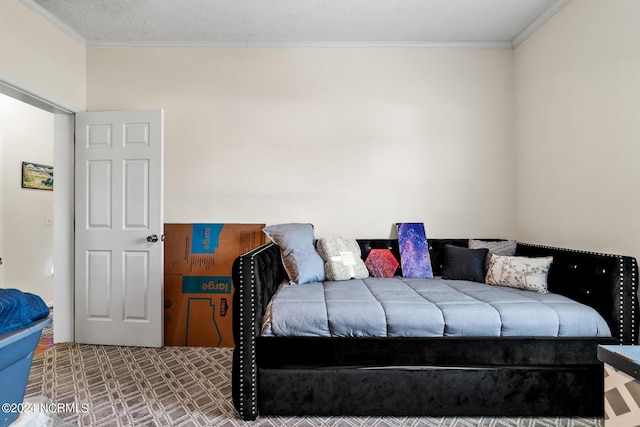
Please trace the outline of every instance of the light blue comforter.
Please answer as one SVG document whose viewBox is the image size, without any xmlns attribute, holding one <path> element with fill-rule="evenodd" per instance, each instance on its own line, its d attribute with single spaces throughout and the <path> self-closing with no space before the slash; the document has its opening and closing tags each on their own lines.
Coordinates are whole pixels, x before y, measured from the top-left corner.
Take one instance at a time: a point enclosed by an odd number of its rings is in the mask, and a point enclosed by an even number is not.
<svg viewBox="0 0 640 427">
<path fill-rule="evenodd" d="M 266 335 L 287 336 L 358 337 L 372 336 L 392 337 L 544 336 L 549 337 L 609 337 L 611 333 L 604 319 L 592 308 L 556 294 L 547 294 L 465 281 L 435 279 L 410 279 L 395 277 L 390 279 L 377 278 L 296 285 L 283 285 L 274 296 L 266 321 L 270 328 Z"/>
</svg>

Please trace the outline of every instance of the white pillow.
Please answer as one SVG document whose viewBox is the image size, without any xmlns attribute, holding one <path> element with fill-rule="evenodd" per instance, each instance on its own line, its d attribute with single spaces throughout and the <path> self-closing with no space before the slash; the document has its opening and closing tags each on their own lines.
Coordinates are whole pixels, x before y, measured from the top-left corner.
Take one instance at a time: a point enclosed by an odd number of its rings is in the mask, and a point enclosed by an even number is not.
<svg viewBox="0 0 640 427">
<path fill-rule="evenodd" d="M 553 258 L 549 257 L 531 258 L 527 257 L 503 256 L 492 254 L 491 253 L 485 279 L 486 284 L 504 286 L 544 293 L 548 293 L 547 284 L 547 277 Z"/>
<path fill-rule="evenodd" d="M 348 280 L 352 278 L 356 278 L 360 279 L 369 277 L 369 272 L 364 262 L 361 257 L 361 252 L 360 247 L 355 239 L 349 239 L 342 237 L 324 237 L 318 239 L 316 246 L 318 252 L 324 262 L 325 279 L 334 281 L 341 280 Z"/>
</svg>

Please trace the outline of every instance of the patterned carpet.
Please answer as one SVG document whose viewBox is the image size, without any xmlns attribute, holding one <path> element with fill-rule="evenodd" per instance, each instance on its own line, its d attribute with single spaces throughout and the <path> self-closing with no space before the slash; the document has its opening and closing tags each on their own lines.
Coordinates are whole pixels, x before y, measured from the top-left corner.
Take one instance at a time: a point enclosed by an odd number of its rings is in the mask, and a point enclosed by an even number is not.
<svg viewBox="0 0 640 427">
<path fill-rule="evenodd" d="M 58 344 L 54 348 L 34 357 L 25 400 L 43 400 L 50 403 L 58 426 L 60 421 L 73 426 L 170 426 L 182 427 L 211 426 L 290 426 L 357 427 L 361 426 L 392 427 L 398 426 L 433 427 L 602 427 L 603 419 L 583 418 L 505 418 L 481 417 L 412 418 L 392 417 L 384 418 L 362 417 L 260 417 L 255 422 L 245 422 L 237 418 L 231 402 L 231 348 L 166 347 L 157 349 L 69 344 Z"/>
</svg>

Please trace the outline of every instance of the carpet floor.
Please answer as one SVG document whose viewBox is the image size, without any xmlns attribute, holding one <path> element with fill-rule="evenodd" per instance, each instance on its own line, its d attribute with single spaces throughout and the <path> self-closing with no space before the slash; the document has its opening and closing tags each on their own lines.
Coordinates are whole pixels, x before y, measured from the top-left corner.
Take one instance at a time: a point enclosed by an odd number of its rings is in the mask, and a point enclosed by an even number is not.
<svg viewBox="0 0 640 427">
<path fill-rule="evenodd" d="M 25 399 L 47 401 L 57 425 L 86 426 L 174 426 L 178 427 L 217 426 L 288 426 L 357 427 L 361 426 L 392 427 L 400 426 L 424 427 L 602 427 L 603 420 L 598 418 L 528 417 L 515 418 L 493 417 L 260 417 L 254 422 L 245 422 L 237 417 L 231 402 L 231 364 L 232 348 L 177 347 L 149 348 L 64 344 L 57 344 L 51 349 L 34 357 Z"/>
</svg>

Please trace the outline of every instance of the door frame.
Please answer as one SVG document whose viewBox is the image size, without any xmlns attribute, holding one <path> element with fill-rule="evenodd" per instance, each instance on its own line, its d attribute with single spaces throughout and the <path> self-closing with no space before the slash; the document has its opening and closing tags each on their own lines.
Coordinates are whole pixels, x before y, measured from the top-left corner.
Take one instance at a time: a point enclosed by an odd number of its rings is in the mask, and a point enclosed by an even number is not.
<svg viewBox="0 0 640 427">
<path fill-rule="evenodd" d="M 10 97 L 54 114 L 54 163 L 56 178 L 53 207 L 53 248 L 55 256 L 53 257 L 54 271 L 54 342 L 74 342 L 74 178 L 74 139 L 75 113 L 83 110 L 39 89 L 20 82 L 5 74 L 0 72 L 0 92 Z"/>
</svg>

